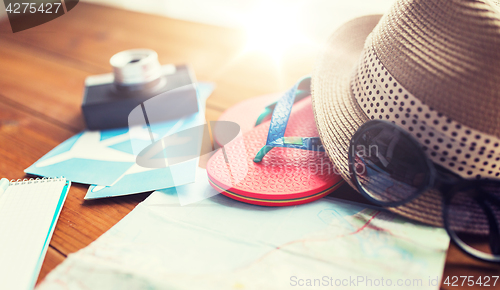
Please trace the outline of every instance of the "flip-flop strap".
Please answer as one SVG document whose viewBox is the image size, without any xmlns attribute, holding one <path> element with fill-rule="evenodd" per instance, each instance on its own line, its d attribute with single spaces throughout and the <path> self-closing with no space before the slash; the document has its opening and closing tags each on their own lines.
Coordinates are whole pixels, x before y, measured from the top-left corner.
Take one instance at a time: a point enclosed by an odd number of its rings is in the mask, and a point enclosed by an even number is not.
<svg viewBox="0 0 500 290">
<path fill-rule="evenodd" d="M 254 162 L 260 162 L 267 153 L 274 147 L 281 147 L 292 148 L 315 151 L 324 151 L 324 149 L 319 138 L 320 137 L 284 137 L 287 125 L 296 96 L 300 95 L 302 99 L 304 94 L 310 96 L 310 77 L 305 77 L 293 86 L 277 103 L 274 109 L 271 120 L 268 135 L 265 146 L 259 151 L 254 159 Z"/>
<path fill-rule="evenodd" d="M 264 110 L 259 116 L 254 126 L 257 126 L 261 124 L 264 120 L 267 117 L 273 112 L 275 107 L 277 103 L 276 101 L 265 108 Z"/>
<path fill-rule="evenodd" d="M 273 113 L 275 109 L 278 102 L 276 101 L 265 107 L 264 111 L 260 114 L 254 126 L 257 126 L 261 124 L 267 117 Z M 294 104 L 301 100 L 310 95 L 310 90 L 306 90 L 308 91 L 299 91 L 296 95 L 293 102 Z"/>
</svg>

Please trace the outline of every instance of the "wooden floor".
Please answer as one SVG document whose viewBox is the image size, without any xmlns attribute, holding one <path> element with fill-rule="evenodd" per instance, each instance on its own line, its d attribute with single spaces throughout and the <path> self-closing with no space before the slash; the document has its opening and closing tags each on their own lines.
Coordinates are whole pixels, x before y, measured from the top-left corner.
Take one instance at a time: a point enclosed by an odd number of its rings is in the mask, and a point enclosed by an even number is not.
<svg viewBox="0 0 500 290">
<path fill-rule="evenodd" d="M 285 54 L 281 60 L 273 59 L 261 53 L 253 52 L 245 53 L 245 34 L 240 31 L 187 22 L 88 4 L 80 3 L 76 8 L 60 18 L 35 28 L 13 34 L 7 21 L 0 22 L 0 176 L 12 179 L 23 178 L 25 169 L 61 142 L 84 129 L 84 124 L 80 109 L 85 76 L 110 72 L 109 58 L 118 51 L 134 48 L 150 48 L 158 52 L 161 63 L 191 63 L 199 80 L 216 82 L 217 88 L 207 103 L 207 119 L 214 120 L 226 109 L 244 99 L 269 93 L 283 91 L 293 84 L 298 78 L 311 72 L 318 47 L 300 47 Z M 144 194 L 94 201 L 83 201 L 88 186 L 75 184 L 71 189 L 60 217 L 39 277 L 39 281 L 70 254 L 88 245 L 111 227 L 149 195 Z M 467 257 L 452 245 L 448 253 L 444 276 L 459 275 L 498 275 L 500 267 L 478 262 Z M 344 188 L 340 194 L 352 194 L 350 188 Z"/>
</svg>

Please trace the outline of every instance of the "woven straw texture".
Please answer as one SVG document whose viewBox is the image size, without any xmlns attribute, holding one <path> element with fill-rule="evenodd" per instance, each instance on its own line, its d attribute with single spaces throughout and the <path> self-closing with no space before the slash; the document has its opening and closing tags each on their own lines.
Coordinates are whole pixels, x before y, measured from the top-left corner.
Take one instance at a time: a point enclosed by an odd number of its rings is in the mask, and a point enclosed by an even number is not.
<svg viewBox="0 0 500 290">
<path fill-rule="evenodd" d="M 313 108 L 320 136 L 329 156 L 345 180 L 350 183 L 347 152 L 350 139 L 359 126 L 369 120 L 352 95 L 350 84 L 353 74 L 356 70 L 365 42 L 375 49 L 380 60 L 400 83 L 422 101 L 458 121 L 473 128 L 489 134 L 500 136 L 500 24 L 500 12 L 493 2 L 482 2 L 447 0 L 423 0 L 407 1 L 403 0 L 397 2 L 385 16 L 366 16 L 347 23 L 333 34 L 317 62 L 312 79 Z M 441 195 L 433 190 L 423 194 L 417 199 L 409 203 L 391 210 L 409 218 L 433 225 L 442 226 Z M 476 230 L 480 232 L 486 231 L 485 224 L 480 223 Z"/>
<path fill-rule="evenodd" d="M 371 40 L 378 57 L 392 75 L 397 77 L 400 84 L 423 102 L 448 117 L 472 128 L 499 137 L 500 131 L 500 14 L 493 2 L 454 0 L 428 0 L 410 1 L 406 0 L 396 2 L 389 13 L 384 16 L 371 35 Z"/>
</svg>

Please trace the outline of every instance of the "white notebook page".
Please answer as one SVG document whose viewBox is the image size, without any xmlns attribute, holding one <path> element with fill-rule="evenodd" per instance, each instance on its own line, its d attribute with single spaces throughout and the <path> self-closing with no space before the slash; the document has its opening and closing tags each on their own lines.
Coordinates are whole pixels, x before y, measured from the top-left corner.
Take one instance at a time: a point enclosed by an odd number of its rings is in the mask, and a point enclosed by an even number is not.
<svg viewBox="0 0 500 290">
<path fill-rule="evenodd" d="M 32 289 L 37 278 L 47 249 L 45 245 L 49 243 L 63 202 L 66 195 L 62 193 L 66 180 L 62 179 L 35 180 L 16 183 L 12 183 L 0 197 L 0 289 L 21 290 Z"/>
</svg>

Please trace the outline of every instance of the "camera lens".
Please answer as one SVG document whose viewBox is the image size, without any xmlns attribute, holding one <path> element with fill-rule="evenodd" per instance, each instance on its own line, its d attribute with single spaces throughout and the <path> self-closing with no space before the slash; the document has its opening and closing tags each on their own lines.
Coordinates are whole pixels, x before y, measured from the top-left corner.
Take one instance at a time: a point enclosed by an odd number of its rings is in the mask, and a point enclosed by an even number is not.
<svg viewBox="0 0 500 290">
<path fill-rule="evenodd" d="M 161 66 L 158 60 L 158 56 L 155 51 L 148 49 L 134 49 L 120 52 L 111 57 L 110 62 L 114 71 L 114 80 L 116 87 L 120 90 L 142 90 L 152 88 L 159 84 L 161 80 Z"/>
</svg>

